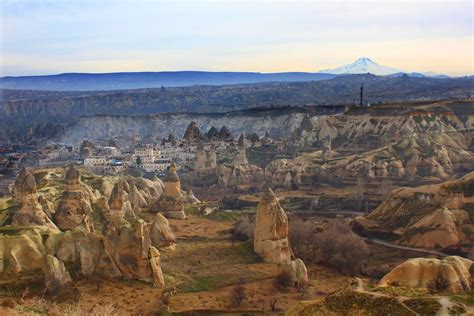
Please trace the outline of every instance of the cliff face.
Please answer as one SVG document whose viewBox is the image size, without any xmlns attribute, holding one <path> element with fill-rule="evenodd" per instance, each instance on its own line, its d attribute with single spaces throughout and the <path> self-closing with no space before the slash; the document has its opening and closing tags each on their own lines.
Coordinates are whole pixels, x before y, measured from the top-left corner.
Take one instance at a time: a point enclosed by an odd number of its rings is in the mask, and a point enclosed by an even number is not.
<svg viewBox="0 0 474 316">
<path fill-rule="evenodd" d="M 413 101 L 463 98 L 472 93 L 473 77 L 448 79 L 379 77 L 371 75 L 351 75 L 315 82 L 296 82 L 258 83 L 242 85 L 208 86 L 195 86 L 170 88 L 104 91 L 46 91 L 0 90 L 0 137 L 3 133 L 11 138 L 14 131 L 25 135 L 29 127 L 33 128 L 38 124 L 75 122 L 80 116 L 107 115 L 146 115 L 164 113 L 190 112 L 201 113 L 220 113 L 259 107 L 319 105 L 336 104 L 352 104 L 354 98 L 358 98 L 360 86 L 364 85 L 367 101 L 372 103 L 402 101 Z M 91 87 L 97 87 L 96 81 Z"/>
<path fill-rule="evenodd" d="M 138 136 L 138 138 L 158 141 L 171 133 L 180 136 L 184 135 L 188 125 L 194 121 L 201 131 L 207 132 L 213 126 L 226 126 L 234 135 L 242 133 L 246 134 L 255 133 L 263 135 L 267 130 L 276 137 L 288 137 L 299 124 L 308 111 L 312 117 L 318 117 L 322 115 L 339 113 L 343 111 L 344 107 L 316 108 L 289 108 L 253 110 L 216 114 L 198 114 L 186 113 L 143 116 L 103 116 L 81 117 L 78 122 L 66 129 L 63 141 L 67 143 L 78 143 L 85 139 L 93 140 L 103 138 L 116 138 L 126 142 L 132 142 L 132 139 L 126 139 L 127 136 L 132 137 Z"/>
</svg>

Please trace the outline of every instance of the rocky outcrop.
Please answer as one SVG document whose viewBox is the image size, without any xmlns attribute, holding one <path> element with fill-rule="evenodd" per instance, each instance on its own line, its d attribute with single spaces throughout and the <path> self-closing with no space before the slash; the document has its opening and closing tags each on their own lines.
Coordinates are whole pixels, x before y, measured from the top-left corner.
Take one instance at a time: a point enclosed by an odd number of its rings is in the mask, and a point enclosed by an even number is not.
<svg viewBox="0 0 474 316">
<path fill-rule="evenodd" d="M 269 187 L 262 197 L 257 207 L 255 228 L 254 233 L 254 249 L 257 254 L 261 256 L 264 261 L 278 264 L 289 270 L 294 282 L 299 283 L 304 283 L 308 282 L 307 270 L 304 262 L 300 259 L 293 260 L 288 238 L 288 219 L 286 213 L 280 205 L 273 191 Z"/>
<path fill-rule="evenodd" d="M 307 164 L 303 162 L 299 162 L 298 160 L 277 159 L 271 162 L 265 169 L 265 175 L 266 181 L 274 187 L 280 188 L 291 189 L 298 188 L 302 183 L 302 176 L 305 172 L 305 168 Z"/>
<path fill-rule="evenodd" d="M 197 122 L 191 121 L 186 130 L 184 134 L 184 135 L 183 139 L 190 143 L 193 143 L 199 141 L 203 139 L 203 136 L 199 128 L 196 123 Z"/>
<path fill-rule="evenodd" d="M 430 286 L 436 286 L 437 279 L 442 278 L 448 282 L 447 287 L 448 291 L 457 293 L 470 290 L 473 278 L 470 272 L 471 267 L 473 263 L 471 260 L 456 256 L 450 256 L 441 260 L 433 258 L 416 258 L 410 259 L 396 267 L 381 279 L 379 283 L 380 286 L 401 286 L 411 288 L 427 288 Z"/>
<path fill-rule="evenodd" d="M 206 168 L 207 160 L 206 152 L 202 143 L 199 143 L 197 146 L 196 150 L 195 165 L 195 169 L 202 169 Z"/>
<path fill-rule="evenodd" d="M 80 172 L 75 168 L 73 164 L 70 164 L 66 173 L 64 181 L 65 188 L 58 207 L 54 215 L 54 221 L 61 230 L 65 230 L 72 229 L 78 226 L 83 226 L 88 231 L 93 232 L 94 228 L 92 216 L 92 209 L 89 203 L 85 200 L 85 196 L 81 188 L 80 176 Z"/>
<path fill-rule="evenodd" d="M 64 232 L 60 232 L 45 228 L 41 229 L 26 229 L 18 228 L 15 234 L 4 235 L 0 233 L 0 258 L 3 258 L 0 267 L 0 275 L 15 274 L 20 278 L 24 275 L 28 276 L 40 270 L 43 274 L 48 286 L 60 288 L 70 281 L 72 275 L 90 276 L 97 275 L 112 277 L 121 277 L 129 279 L 138 279 L 160 286 L 164 284 L 161 269 L 159 253 L 157 249 L 152 247 L 146 223 L 139 221 L 133 225 L 121 227 L 118 232 L 114 230 L 109 231 L 107 237 L 86 231 L 82 226 Z"/>
<path fill-rule="evenodd" d="M 129 184 L 128 197 L 127 197 L 131 204 L 134 209 L 138 209 L 139 210 L 148 208 L 148 203 L 144 196 L 138 189 L 136 185 L 135 179 L 131 179 Z"/>
<path fill-rule="evenodd" d="M 158 250 L 151 245 L 150 231 L 147 223 L 140 219 L 128 225 L 124 225 L 120 227 L 112 227 L 108 231 L 104 239 L 105 249 L 119 269 L 122 276 L 129 279 L 140 279 L 152 281 L 161 280 L 157 285 L 163 285 L 163 277 L 155 274 L 157 273 L 161 274 L 161 268 L 157 269 L 160 265 L 160 258 Z"/>
<path fill-rule="evenodd" d="M 123 186 L 123 183 L 120 179 L 114 186 L 110 198 L 108 202 L 109 206 L 108 214 L 106 216 L 107 221 L 115 226 L 119 227 L 126 224 L 127 222 L 125 219 L 125 210 L 124 206 L 125 198 L 125 194 Z"/>
<path fill-rule="evenodd" d="M 248 164 L 244 165 L 236 165 L 226 164 L 224 165 L 220 165 L 218 169 L 218 180 L 219 184 L 227 187 L 246 186 L 259 187 L 264 181 L 264 173 L 263 169 L 255 165 Z"/>
<path fill-rule="evenodd" d="M 208 140 L 212 141 L 216 141 L 219 140 L 219 132 L 216 127 L 212 126 L 211 126 L 206 135 Z"/>
<path fill-rule="evenodd" d="M 151 241 L 153 246 L 158 248 L 162 248 L 162 247 L 174 249 L 176 243 L 176 239 L 171 229 L 168 221 L 161 213 L 157 213 L 153 222 L 151 225 L 150 232 Z"/>
<path fill-rule="evenodd" d="M 220 130 L 219 133 L 219 140 L 224 141 L 229 141 L 233 139 L 233 137 L 229 129 L 224 125 L 223 125 Z"/>
<path fill-rule="evenodd" d="M 186 203 L 191 204 L 195 204 L 193 205 L 200 204 L 201 204 L 201 201 L 198 199 L 197 199 L 192 190 L 190 190 L 186 193 L 184 198 Z"/>
<path fill-rule="evenodd" d="M 180 180 L 176 170 L 176 166 L 173 162 L 169 169 L 168 174 L 164 180 L 164 184 L 163 193 L 152 208 L 149 210 L 156 213 L 161 211 L 167 218 L 183 219 L 187 218 L 184 212 L 184 201 L 183 197 L 181 193 L 181 189 Z"/>
<path fill-rule="evenodd" d="M 13 191 L 14 195 L 14 206 L 11 211 L 11 224 L 14 226 L 46 226 L 53 229 L 57 229 L 56 225 L 51 220 L 43 209 L 42 205 L 36 197 L 36 181 L 34 176 L 30 171 L 25 168 L 23 168 L 20 173 L 15 182 Z"/>
<path fill-rule="evenodd" d="M 291 255 L 288 238 L 288 219 L 285 212 L 279 203 L 275 195 L 271 189 L 268 189 L 263 195 L 257 207 L 254 240 L 254 246 L 255 252 L 261 256 L 265 261 L 279 264 L 288 265 L 291 263 Z"/>
<path fill-rule="evenodd" d="M 215 168 L 217 167 L 217 163 L 216 148 L 214 144 L 211 144 L 211 145 L 207 151 L 206 152 L 206 168 Z"/>
<path fill-rule="evenodd" d="M 247 165 L 248 163 L 247 156 L 246 158 L 246 153 L 245 142 L 243 134 L 241 134 L 238 140 L 237 147 L 237 151 L 235 155 L 233 160 L 233 164 L 237 166 L 242 165 Z"/>
<path fill-rule="evenodd" d="M 415 247 L 430 248 L 469 247 L 474 241 L 474 236 L 468 232 L 474 231 L 474 219 L 471 214 L 470 208 L 473 200 L 474 173 L 470 173 L 462 178 L 445 182 L 440 184 L 394 190 L 390 194 L 388 198 L 366 217 L 368 221 L 358 221 L 360 230 L 369 235 L 380 231 L 391 232 L 400 238 L 397 242 Z"/>
</svg>

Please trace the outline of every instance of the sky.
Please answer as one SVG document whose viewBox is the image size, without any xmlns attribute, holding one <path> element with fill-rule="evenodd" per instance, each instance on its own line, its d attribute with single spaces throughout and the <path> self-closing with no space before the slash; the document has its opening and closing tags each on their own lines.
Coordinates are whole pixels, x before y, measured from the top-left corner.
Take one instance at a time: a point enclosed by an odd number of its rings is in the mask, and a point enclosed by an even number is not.
<svg viewBox="0 0 474 316">
<path fill-rule="evenodd" d="M 430 71 L 456 76 L 474 74 L 474 48 L 473 1 L 427 1 L 423 0 L 373 1 L 286 1 L 240 0 L 202 1 L 100 0 L 0 0 L 0 75 L 32 75 L 71 72 L 171 71 L 178 70 L 239 71 L 275 72 L 292 71 L 314 72 L 347 64 L 362 56 L 368 57 L 380 64 L 409 71 Z"/>
</svg>

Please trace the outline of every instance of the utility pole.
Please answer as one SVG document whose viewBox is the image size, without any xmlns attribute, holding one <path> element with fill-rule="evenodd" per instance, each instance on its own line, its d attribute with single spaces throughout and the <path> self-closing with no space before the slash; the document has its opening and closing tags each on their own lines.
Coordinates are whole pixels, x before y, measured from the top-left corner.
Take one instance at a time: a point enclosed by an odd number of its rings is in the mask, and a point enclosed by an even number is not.
<svg viewBox="0 0 474 316">
<path fill-rule="evenodd" d="M 358 105 L 362 106 L 363 104 L 363 86 L 361 86 L 360 89 L 360 104 Z"/>
</svg>

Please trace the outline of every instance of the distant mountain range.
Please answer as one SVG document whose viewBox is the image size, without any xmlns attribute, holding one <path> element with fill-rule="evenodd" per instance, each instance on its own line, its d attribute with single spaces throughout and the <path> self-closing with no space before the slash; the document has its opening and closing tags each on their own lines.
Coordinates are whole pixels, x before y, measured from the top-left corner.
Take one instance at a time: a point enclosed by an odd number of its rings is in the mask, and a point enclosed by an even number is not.
<svg viewBox="0 0 474 316">
<path fill-rule="evenodd" d="M 350 64 L 333 69 L 326 69 L 315 73 L 299 72 L 266 73 L 252 72 L 222 72 L 188 71 L 142 72 L 96 73 L 68 73 L 52 75 L 26 76 L 15 76 L 0 77 L 0 88 L 6 89 L 27 90 L 72 91 L 88 91 L 134 89 L 169 87 L 179 87 L 199 85 L 221 85 L 244 84 L 275 82 L 302 82 L 326 80 L 340 75 L 355 74 L 372 74 L 380 76 L 392 76 L 397 77 L 405 74 L 412 77 L 449 78 L 448 76 L 440 75 L 430 72 L 425 73 L 407 72 L 394 68 L 387 67 L 377 64 L 369 58 L 363 57 Z"/>
<path fill-rule="evenodd" d="M 387 67 L 379 64 L 367 57 L 362 57 L 353 62 L 353 63 L 336 68 L 332 69 L 325 69 L 318 72 L 320 73 L 337 75 L 346 74 L 364 74 L 369 73 L 380 76 L 400 76 L 404 74 L 414 77 L 421 77 L 444 78 L 449 78 L 449 76 L 437 74 L 433 72 L 426 72 L 422 73 L 418 72 L 409 72 L 405 71 L 395 68 Z"/>
<path fill-rule="evenodd" d="M 6 89 L 29 90 L 83 91 L 104 90 L 138 89 L 145 88 L 175 87 L 179 87 L 199 85 L 220 85 L 243 84 L 274 82 L 293 82 L 316 81 L 334 78 L 336 76 L 331 74 L 296 72 L 274 73 L 242 72 L 217 72 L 195 71 L 178 71 L 174 72 L 133 72 L 111 73 L 68 73 L 53 75 L 9 77 L 0 77 L 0 88 Z"/>
</svg>

